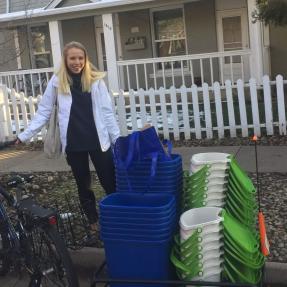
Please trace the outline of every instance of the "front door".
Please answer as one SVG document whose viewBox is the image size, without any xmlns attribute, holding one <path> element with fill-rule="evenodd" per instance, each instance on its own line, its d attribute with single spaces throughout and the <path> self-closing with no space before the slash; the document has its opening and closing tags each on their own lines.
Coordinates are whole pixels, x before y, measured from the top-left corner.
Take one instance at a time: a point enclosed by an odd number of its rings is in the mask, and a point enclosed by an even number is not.
<svg viewBox="0 0 287 287">
<path fill-rule="evenodd" d="M 247 13 L 246 9 L 238 9 L 230 11 L 217 11 L 217 22 L 218 44 L 219 51 L 224 52 L 247 49 L 249 48 L 248 33 L 248 26 Z M 249 71 L 249 61 L 248 56 L 234 56 L 232 57 L 224 57 L 222 67 L 221 67 L 224 80 L 229 79 L 234 82 L 238 79 L 248 80 L 250 76 Z"/>
</svg>

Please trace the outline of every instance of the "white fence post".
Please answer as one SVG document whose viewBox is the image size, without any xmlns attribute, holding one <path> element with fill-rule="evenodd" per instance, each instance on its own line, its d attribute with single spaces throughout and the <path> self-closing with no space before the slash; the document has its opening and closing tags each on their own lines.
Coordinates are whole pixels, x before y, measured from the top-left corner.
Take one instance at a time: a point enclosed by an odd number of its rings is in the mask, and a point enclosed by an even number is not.
<svg viewBox="0 0 287 287">
<path fill-rule="evenodd" d="M 169 139 L 169 132 L 167 120 L 167 116 L 166 101 L 166 91 L 162 86 L 159 90 L 160 98 L 161 108 L 162 118 L 163 130 L 164 138 Z"/>
<path fill-rule="evenodd" d="M 174 138 L 175 140 L 179 140 L 179 128 L 178 115 L 177 100 L 176 91 L 175 87 L 172 86 L 170 89 L 171 105 L 171 109 L 173 122 L 173 128 Z"/>
<path fill-rule="evenodd" d="M 236 137 L 236 127 L 234 110 L 233 99 L 231 82 L 232 81 L 228 80 L 225 82 L 226 92 L 227 104 L 228 114 L 229 126 L 230 132 L 230 136 L 232 137 Z"/>
<path fill-rule="evenodd" d="M 261 136 L 260 122 L 258 105 L 258 101 L 256 84 L 256 80 L 254 79 L 250 79 L 249 83 L 250 85 L 250 94 L 251 98 L 252 114 L 254 130 L 254 134 L 257 136 Z"/>
<path fill-rule="evenodd" d="M 223 115 L 222 106 L 221 95 L 220 84 L 217 82 L 215 82 L 213 86 L 214 90 L 215 101 L 216 107 L 216 116 L 217 120 L 218 136 L 219 138 L 223 138 L 224 136 L 224 128 Z"/>
<path fill-rule="evenodd" d="M 243 82 L 242 80 L 238 80 L 237 83 L 237 88 L 239 104 L 240 116 L 241 123 L 242 135 L 244 137 L 248 137 L 248 126 L 247 121 L 246 106 L 244 90 Z"/>
<path fill-rule="evenodd" d="M 192 97 L 193 111 L 194 121 L 195 129 L 196 139 L 201 139 L 201 131 L 200 120 L 199 111 L 198 94 L 198 90 L 196 85 L 192 85 Z"/>
<path fill-rule="evenodd" d="M 136 94 L 134 90 L 130 90 L 129 93 L 130 107 L 131 121 L 132 125 L 132 129 L 134 130 L 138 129 L 137 120 L 136 102 L 135 100 Z"/>
<path fill-rule="evenodd" d="M 119 125 L 121 133 L 122 136 L 126 136 L 128 133 L 126 122 L 126 114 L 125 103 L 124 94 L 122 90 L 120 90 L 117 103 L 117 110 L 119 122 Z"/>
<path fill-rule="evenodd" d="M 181 89 L 181 99 L 182 107 L 183 119 L 184 131 L 185 139 L 189 139 L 191 138 L 190 133 L 190 125 L 189 116 L 188 105 L 187 94 L 187 90 L 185 86 L 182 86 Z"/>
<path fill-rule="evenodd" d="M 269 76 L 264 76 L 263 79 L 264 100 L 265 111 L 265 115 L 266 125 L 267 135 L 273 135 L 273 118 L 272 107 L 271 92 L 271 88 L 270 83 Z"/>
<path fill-rule="evenodd" d="M 157 119 L 156 110 L 155 91 L 152 87 L 149 91 L 150 110 L 151 114 L 151 118 L 152 124 L 155 128 L 158 133 Z"/>
<path fill-rule="evenodd" d="M 276 78 L 277 97 L 278 112 L 279 124 L 279 131 L 280 135 L 286 135 L 286 116 L 284 94 L 284 92 L 283 77 L 280 75 L 279 74 Z"/>
<path fill-rule="evenodd" d="M 204 111 L 206 127 L 206 135 L 208 139 L 212 138 L 213 136 L 212 126 L 212 122 L 210 106 L 209 89 L 208 85 L 209 84 L 205 83 L 203 85 L 203 95 L 204 107 Z"/>
<path fill-rule="evenodd" d="M 142 127 L 144 127 L 144 126 L 147 122 L 146 111 L 145 98 L 145 94 L 143 89 L 139 89 L 138 91 L 139 97 L 140 107 L 140 111 Z"/>
<path fill-rule="evenodd" d="M 5 108 L 5 101 L 4 96 L 5 98 L 5 93 L 7 93 L 7 89 L 6 86 L 2 85 L 0 85 L 0 143 L 2 143 L 6 141 L 9 135 L 8 130 L 8 125 L 7 116 Z"/>
</svg>

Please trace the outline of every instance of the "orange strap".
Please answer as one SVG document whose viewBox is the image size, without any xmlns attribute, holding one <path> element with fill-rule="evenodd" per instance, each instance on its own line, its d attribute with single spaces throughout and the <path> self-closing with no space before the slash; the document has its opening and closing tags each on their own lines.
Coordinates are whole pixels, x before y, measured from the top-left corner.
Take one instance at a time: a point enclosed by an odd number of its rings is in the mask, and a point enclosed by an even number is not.
<svg viewBox="0 0 287 287">
<path fill-rule="evenodd" d="M 260 235 L 261 251 L 264 256 L 268 256 L 270 254 L 269 247 L 269 243 L 267 237 L 266 231 L 265 222 L 264 216 L 262 212 L 259 212 L 258 216 L 259 228 Z"/>
</svg>

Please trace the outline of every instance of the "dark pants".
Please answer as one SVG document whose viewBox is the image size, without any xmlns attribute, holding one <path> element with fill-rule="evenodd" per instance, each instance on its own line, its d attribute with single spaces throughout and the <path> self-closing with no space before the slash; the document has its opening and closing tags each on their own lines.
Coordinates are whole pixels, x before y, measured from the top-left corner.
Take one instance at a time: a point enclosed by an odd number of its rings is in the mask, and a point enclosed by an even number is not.
<svg viewBox="0 0 287 287">
<path fill-rule="evenodd" d="M 100 182 L 106 193 L 109 194 L 115 191 L 115 174 L 113 158 L 111 147 L 108 151 L 104 152 L 100 150 L 93 151 L 75 152 L 67 151 L 67 162 L 71 167 L 73 175 L 76 181 L 77 186 L 81 205 L 88 219 L 90 224 L 97 222 L 98 217 L 96 209 L 96 203 L 94 194 L 91 188 L 91 177 L 89 165 L 89 156 L 94 166 Z"/>
</svg>

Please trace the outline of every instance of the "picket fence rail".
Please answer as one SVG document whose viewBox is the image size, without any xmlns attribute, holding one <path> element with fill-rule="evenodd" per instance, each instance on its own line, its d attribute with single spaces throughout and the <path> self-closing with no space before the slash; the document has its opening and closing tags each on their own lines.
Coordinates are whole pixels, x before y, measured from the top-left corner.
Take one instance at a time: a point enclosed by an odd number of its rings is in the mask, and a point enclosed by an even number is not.
<svg viewBox="0 0 287 287">
<path fill-rule="evenodd" d="M 178 89 L 174 87 L 144 90 L 145 89 L 132 90 L 111 95 L 122 135 L 126 135 L 132 131 L 139 129 L 146 123 L 151 123 L 164 138 L 180 139 L 222 138 L 226 136 L 235 137 L 239 136 L 246 137 L 254 134 L 259 136 L 263 134 L 272 135 L 277 132 L 281 135 L 286 135 L 286 118 L 287 110 L 285 98 L 287 91 L 287 81 L 279 74 L 275 81 L 271 81 L 267 75 L 263 77 L 262 84 L 257 84 L 253 78 L 247 84 L 240 80 L 235 83 L 227 80 L 223 86 L 216 82 L 211 86 L 205 83 L 198 88 L 195 84 L 190 87 L 183 86 Z M 4 86 L 0 86 L 0 142 L 12 138 L 27 126 L 34 115 L 41 97 L 25 97 L 24 93 L 18 93 L 14 90 L 9 90 Z M 45 136 L 46 128 L 44 127 L 34 139 L 41 139 Z"/>
</svg>

